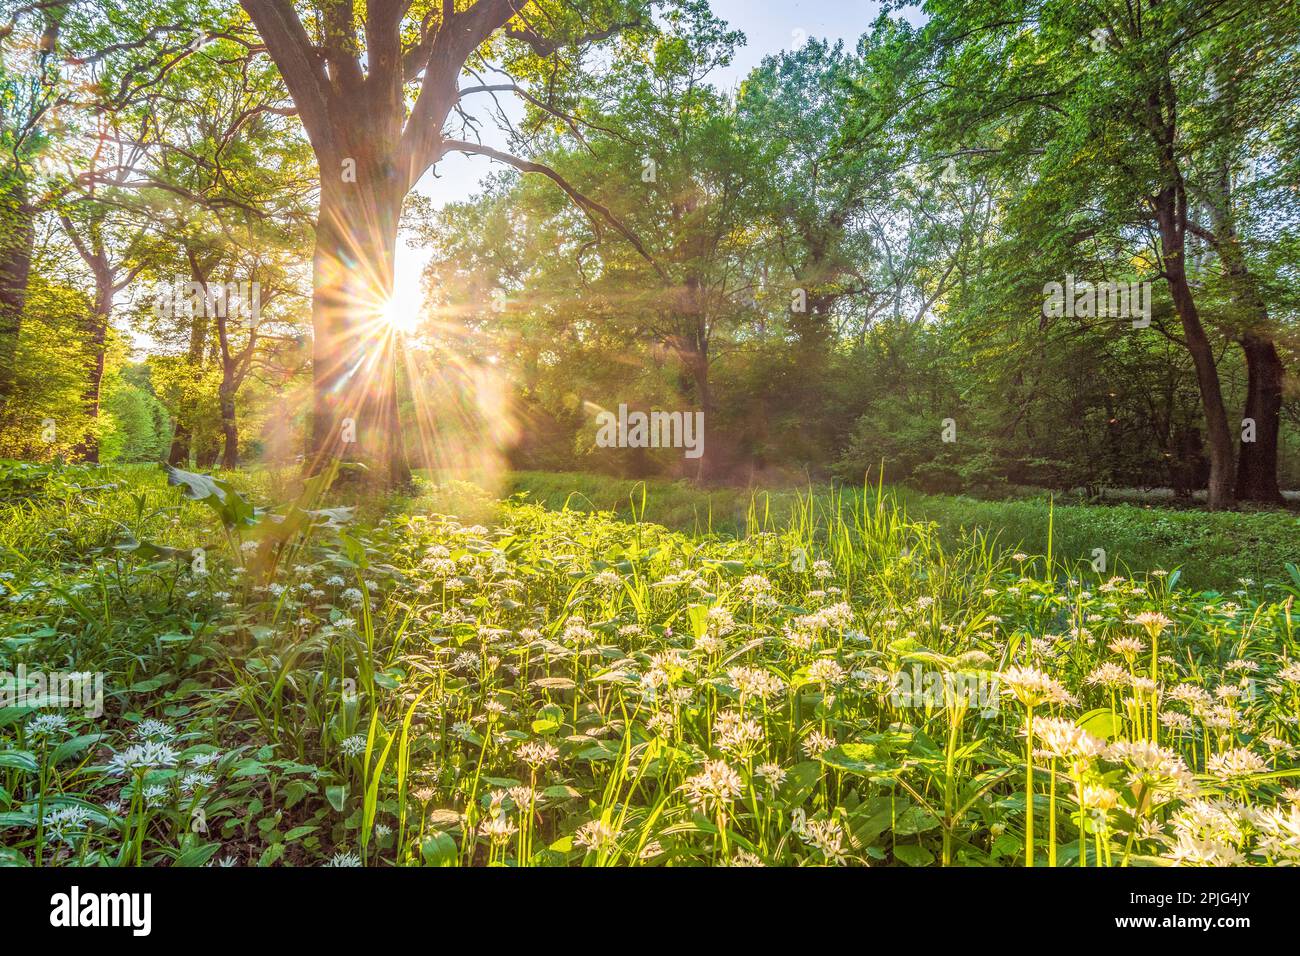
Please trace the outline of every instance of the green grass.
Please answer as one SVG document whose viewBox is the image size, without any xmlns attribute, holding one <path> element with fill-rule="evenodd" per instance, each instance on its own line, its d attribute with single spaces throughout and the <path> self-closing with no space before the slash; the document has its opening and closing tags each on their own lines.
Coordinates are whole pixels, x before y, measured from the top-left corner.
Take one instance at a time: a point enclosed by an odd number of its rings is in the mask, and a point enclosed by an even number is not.
<svg viewBox="0 0 1300 956">
<path fill-rule="evenodd" d="M 533 499 L 501 501 L 465 483 L 426 487 L 413 497 L 360 497 L 355 485 L 312 498 L 288 472 L 250 472 L 229 476 L 261 510 L 254 516 L 195 477 L 187 497 L 155 469 L 8 472 L 0 508 L 0 864 L 503 866 L 863 865 L 1114 866 L 1189 863 L 1274 865 L 1300 862 L 1294 837 L 1300 816 L 1300 655 L 1294 585 L 1259 581 L 1226 598 L 1190 589 L 1173 574 L 1097 574 L 1058 546 L 1020 555 L 907 515 L 891 496 L 820 491 L 759 498 L 670 486 L 637 488 L 623 517 L 562 507 L 631 490 L 603 479 L 521 476 Z M 32 677 L 97 674 L 100 708 L 75 707 Z M 655 508 L 698 534 L 652 523 Z M 744 537 L 723 533 L 722 505 Z"/>
<path fill-rule="evenodd" d="M 1002 550 L 1046 554 L 1050 511 L 1054 552 L 1064 559 L 1092 563 L 1095 549 L 1105 550 L 1106 568 L 1137 573 L 1181 569 L 1182 582 L 1196 589 L 1238 590 L 1240 578 L 1274 582 L 1291 581 L 1285 564 L 1300 562 L 1300 517 L 1288 512 L 1219 513 L 1130 505 L 1053 505 L 1047 496 L 1007 501 L 985 501 L 962 496 L 926 495 L 900 488 L 888 489 L 912 520 L 935 522 L 940 539 L 951 546 L 976 529 L 995 541 Z M 694 534 L 713 533 L 735 535 L 745 532 L 753 498 L 772 524 L 784 523 L 809 493 L 824 499 L 829 489 L 822 487 L 755 492 L 741 488 L 702 489 L 685 482 L 623 480 L 587 474 L 524 472 L 511 475 L 509 488 L 550 506 L 613 511 L 626 518 L 639 511 L 644 490 L 646 519 Z M 855 488 L 845 501 L 862 498 Z"/>
</svg>

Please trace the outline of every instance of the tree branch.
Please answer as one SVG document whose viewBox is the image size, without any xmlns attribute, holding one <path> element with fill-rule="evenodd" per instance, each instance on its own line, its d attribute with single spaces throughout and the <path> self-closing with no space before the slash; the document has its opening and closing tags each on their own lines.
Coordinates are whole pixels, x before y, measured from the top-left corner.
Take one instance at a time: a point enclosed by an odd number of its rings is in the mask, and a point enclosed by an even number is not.
<svg viewBox="0 0 1300 956">
<path fill-rule="evenodd" d="M 327 152 L 331 143 L 329 125 L 331 106 L 328 83 L 323 71 L 319 54 L 311 44 L 303 26 L 291 5 L 280 0 L 240 0 L 241 5 L 255 25 L 280 73 L 298 109 L 305 131 L 319 154 Z"/>
<path fill-rule="evenodd" d="M 554 181 L 589 219 L 598 235 L 601 231 L 600 217 L 607 222 L 634 247 L 639 254 L 651 265 L 662 279 L 668 281 L 667 274 L 639 240 L 608 208 L 583 194 L 552 168 L 479 144 L 457 140 L 443 140 L 443 150 L 482 155 L 514 167 L 522 172 L 540 174 Z"/>
</svg>

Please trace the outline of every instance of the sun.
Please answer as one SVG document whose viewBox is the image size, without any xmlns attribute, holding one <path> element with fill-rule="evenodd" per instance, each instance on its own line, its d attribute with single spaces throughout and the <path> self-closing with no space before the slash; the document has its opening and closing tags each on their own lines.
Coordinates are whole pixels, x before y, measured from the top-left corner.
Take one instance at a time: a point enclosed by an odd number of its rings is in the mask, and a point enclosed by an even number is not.
<svg viewBox="0 0 1300 956">
<path fill-rule="evenodd" d="M 413 261 L 399 261 L 394 278 L 392 294 L 379 306 L 378 319 L 382 329 L 405 336 L 413 336 L 421 328 L 424 296 L 421 286 L 421 271 L 418 263 Z"/>
<path fill-rule="evenodd" d="M 421 303 L 418 297 L 396 293 L 381 305 L 379 313 L 380 321 L 385 328 L 404 335 L 412 335 L 420 326 L 420 309 Z"/>
</svg>

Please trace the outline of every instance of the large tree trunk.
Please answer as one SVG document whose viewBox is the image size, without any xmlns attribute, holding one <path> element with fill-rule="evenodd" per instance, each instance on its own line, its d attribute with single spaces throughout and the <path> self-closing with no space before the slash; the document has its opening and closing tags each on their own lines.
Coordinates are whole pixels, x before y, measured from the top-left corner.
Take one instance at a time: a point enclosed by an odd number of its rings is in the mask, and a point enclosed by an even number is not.
<svg viewBox="0 0 1300 956">
<path fill-rule="evenodd" d="M 1200 318 L 1186 273 L 1185 257 L 1186 199 L 1179 180 L 1162 189 L 1153 200 L 1166 276 L 1176 312 L 1182 324 L 1186 346 L 1194 364 L 1205 418 L 1210 469 L 1207 506 L 1212 510 L 1234 508 L 1234 447 L 1212 347 Z"/>
<path fill-rule="evenodd" d="M 1253 421 L 1254 441 L 1241 441 L 1235 494 L 1241 500 L 1277 504 L 1284 501 L 1277 478 L 1284 370 L 1283 365 L 1273 341 L 1248 330 L 1239 340 L 1246 358 L 1248 377 L 1244 418 Z"/>
<path fill-rule="evenodd" d="M 1247 367 L 1247 392 L 1243 417 L 1243 430 L 1250 420 L 1253 440 L 1243 433 L 1237 467 L 1236 492 L 1238 499 L 1279 505 L 1284 500 L 1277 480 L 1284 369 L 1273 340 L 1273 330 L 1267 306 L 1251 273 L 1234 223 L 1230 172 L 1225 167 L 1220 174 L 1217 194 L 1209 205 L 1214 227 L 1215 247 L 1243 327 L 1238 339 L 1243 351 Z"/>
<path fill-rule="evenodd" d="M 329 182 L 331 173 L 322 169 L 323 184 L 313 263 L 313 355 L 314 401 L 310 466 L 316 472 L 333 458 L 366 461 L 383 485 L 403 484 L 411 478 L 398 418 L 393 332 L 380 321 L 380 312 L 393 287 L 397 228 L 404 192 L 397 189 L 391 162 L 357 156 L 357 182 Z"/>
<path fill-rule="evenodd" d="M 15 363 L 25 305 L 34 241 L 34 213 L 28 201 L 27 185 L 18 171 L 10 169 L 5 172 L 0 183 L 0 412 L 12 393 L 15 374 Z"/>
</svg>

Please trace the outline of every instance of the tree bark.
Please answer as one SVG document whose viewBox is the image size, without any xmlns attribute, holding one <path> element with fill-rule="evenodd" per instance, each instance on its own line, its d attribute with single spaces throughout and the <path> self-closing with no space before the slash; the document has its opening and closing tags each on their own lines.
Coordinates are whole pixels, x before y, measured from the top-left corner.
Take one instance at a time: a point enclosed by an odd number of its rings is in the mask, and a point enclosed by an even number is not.
<svg viewBox="0 0 1300 956">
<path fill-rule="evenodd" d="M 197 310 L 191 318 L 191 324 L 187 358 L 196 382 L 201 379 L 209 324 L 207 300 L 205 295 L 203 308 Z M 190 459 L 193 430 L 192 424 L 178 416 L 174 429 L 174 436 L 168 459 L 170 465 L 177 466 L 187 463 Z M 205 269 L 191 250 L 186 250 L 190 261 L 191 279 L 206 288 L 210 268 Z"/>
<path fill-rule="evenodd" d="M 238 441 L 239 441 L 234 391 L 223 383 L 219 398 L 224 443 L 221 463 L 221 467 L 225 469 L 235 469 L 238 465 Z"/>
<path fill-rule="evenodd" d="M 715 409 L 710 377 L 710 363 L 707 341 L 700 341 L 696 351 L 690 357 L 691 372 L 695 391 L 695 398 L 700 410 L 703 414 L 703 428 L 696 440 L 702 442 L 702 453 L 697 463 L 697 481 L 704 482 L 712 480 L 717 475 L 717 451 L 713 437 L 717 432 L 713 430 Z"/>
<path fill-rule="evenodd" d="M 1284 501 L 1277 478 L 1284 371 L 1282 362 L 1273 341 L 1248 330 L 1238 339 L 1246 358 L 1248 377 L 1244 418 L 1253 420 L 1255 441 L 1241 441 L 1238 464 L 1236 495 L 1241 500 L 1279 505 Z"/>
<path fill-rule="evenodd" d="M 459 98 L 457 81 L 468 58 L 495 32 L 518 14 L 518 0 L 477 0 L 463 11 L 445 1 L 438 21 L 425 20 L 414 45 L 404 51 L 402 25 L 410 3 L 382 0 L 368 4 L 364 15 L 365 64 L 363 69 L 350 5 L 325 5 L 314 43 L 292 5 L 278 0 L 240 0 L 284 79 L 317 157 L 321 176 L 321 202 L 313 264 L 314 394 L 309 469 L 320 470 L 332 459 L 368 457 L 379 465 L 381 483 L 405 483 L 410 476 L 398 420 L 395 355 L 391 336 L 376 335 L 375 313 L 391 290 L 398 218 L 406 194 L 443 153 L 443 124 Z M 409 106 L 404 91 L 406 80 L 421 74 L 420 90 Z M 340 176 L 343 163 L 351 163 L 355 176 L 351 183 Z"/>
<path fill-rule="evenodd" d="M 379 322 L 379 312 L 393 288 L 398 219 L 405 192 L 384 183 L 392 163 L 370 157 L 357 156 L 357 182 L 323 183 L 313 262 L 313 359 L 314 399 L 310 467 L 313 472 L 323 469 L 331 459 L 368 460 L 381 472 L 376 476 L 383 485 L 404 484 L 411 478 L 398 417 L 394 342 L 391 331 Z"/>
<path fill-rule="evenodd" d="M 1224 276 L 1241 318 L 1243 330 L 1238 337 L 1247 366 L 1247 391 L 1243 416 L 1243 431 L 1249 419 L 1253 424 L 1253 442 L 1243 434 L 1239 450 L 1235 491 L 1238 499 L 1269 504 L 1280 504 L 1284 501 L 1277 478 L 1284 371 L 1284 367 L 1273 340 L 1273 329 L 1268 310 L 1247 262 L 1234 222 L 1230 172 L 1225 168 L 1220 172 L 1217 194 L 1209 205 L 1214 228 L 1213 246 L 1223 267 Z"/>
<path fill-rule="evenodd" d="M 1176 312 L 1182 325 L 1186 347 L 1194 363 L 1205 418 L 1210 469 L 1207 506 L 1211 511 L 1235 507 L 1234 464 L 1233 442 L 1212 347 L 1201 320 L 1187 276 L 1185 265 L 1186 198 L 1176 169 L 1172 177 L 1175 181 L 1165 186 L 1152 200 L 1159 231 L 1164 270 Z"/>
<path fill-rule="evenodd" d="M 96 270 L 96 292 L 94 308 L 89 320 L 87 340 L 92 351 L 89 363 L 86 383 L 82 398 L 82 405 L 88 424 L 88 431 L 73 451 L 74 456 L 87 463 L 98 464 L 100 459 L 99 437 L 97 433 L 100 408 L 102 381 L 105 368 L 107 334 L 111 319 L 113 289 L 111 275 L 102 275 Z"/>
<path fill-rule="evenodd" d="M 0 185 L 0 265 L 0 411 L 12 393 L 15 375 L 15 366 L 34 245 L 34 212 L 28 200 L 27 185 L 18 171 L 12 170 L 6 173 Z"/>
<path fill-rule="evenodd" d="M 188 464 L 190 456 L 191 429 L 182 421 L 177 420 L 174 425 L 173 437 L 168 456 L 168 463 L 176 468 Z"/>
</svg>

